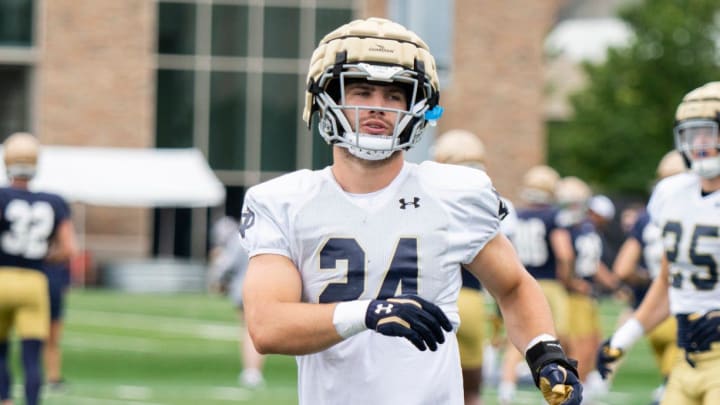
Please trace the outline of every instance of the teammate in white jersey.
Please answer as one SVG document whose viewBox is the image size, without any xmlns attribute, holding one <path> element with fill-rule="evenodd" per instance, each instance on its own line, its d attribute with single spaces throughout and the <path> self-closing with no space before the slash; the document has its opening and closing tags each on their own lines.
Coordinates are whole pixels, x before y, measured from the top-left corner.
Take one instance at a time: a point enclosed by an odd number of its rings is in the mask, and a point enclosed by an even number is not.
<svg viewBox="0 0 720 405">
<path fill-rule="evenodd" d="M 239 233 L 251 258 L 244 288 L 246 317 L 252 339 L 260 353 L 297 354 L 300 404 L 463 404 L 462 378 L 455 332 L 459 322 L 456 303 L 461 284 L 460 265 L 473 272 L 499 303 L 512 341 L 526 353 L 537 382 L 551 404 L 580 404 L 582 389 L 573 366 L 555 339 L 551 313 L 538 285 L 522 267 L 508 239 L 498 232 L 502 205 L 486 173 L 471 168 L 428 162 L 413 164 L 405 161 L 402 153 L 416 143 L 426 125 L 440 118 L 439 85 L 434 60 L 426 44 L 415 34 L 397 23 L 374 17 L 345 24 L 324 37 L 311 57 L 304 117 L 308 125 L 317 111 L 320 135 L 333 147 L 333 165 L 318 171 L 301 170 L 250 188 L 246 194 Z"/>
<path fill-rule="evenodd" d="M 676 317 L 678 325 L 678 346 L 684 351 L 684 359 L 673 366 L 661 404 L 707 405 L 720 403 L 720 286 L 718 282 L 718 264 L 720 260 L 720 143 L 718 139 L 718 127 L 720 123 L 720 82 L 711 82 L 692 91 L 684 97 L 676 112 L 675 144 L 691 171 L 667 178 L 656 186 L 648 206 L 651 221 L 661 229 L 665 251 L 659 277 L 655 278 L 647 294 L 631 319 L 622 325 L 611 338 L 602 345 L 598 353 L 598 367 L 603 374 L 645 333 L 651 331 L 671 314 Z"/>
</svg>

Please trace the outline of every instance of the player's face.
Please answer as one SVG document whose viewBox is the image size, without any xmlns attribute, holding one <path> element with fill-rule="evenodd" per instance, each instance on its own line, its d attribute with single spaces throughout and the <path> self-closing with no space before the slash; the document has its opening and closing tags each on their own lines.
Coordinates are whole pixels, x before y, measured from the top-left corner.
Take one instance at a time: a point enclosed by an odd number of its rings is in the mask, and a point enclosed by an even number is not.
<svg viewBox="0 0 720 405">
<path fill-rule="evenodd" d="M 399 86 L 390 84 L 386 85 L 375 84 L 364 82 L 346 84 L 345 91 L 345 106 L 378 107 L 374 108 L 357 109 L 347 108 L 343 111 L 355 131 L 371 135 L 392 135 L 396 123 L 397 113 L 384 109 L 394 109 L 405 110 L 407 106 L 407 98 L 403 89 Z"/>
<path fill-rule="evenodd" d="M 693 157 L 698 158 L 717 156 L 718 152 L 716 148 L 717 142 L 717 132 L 709 128 L 699 128 L 696 132 L 691 141 L 693 153 Z"/>
<path fill-rule="evenodd" d="M 690 127 L 681 131 L 681 142 L 685 144 L 690 156 L 694 159 L 700 159 L 710 157 L 718 156 L 717 144 L 718 146 L 718 128 L 716 124 L 701 125 Z"/>
</svg>

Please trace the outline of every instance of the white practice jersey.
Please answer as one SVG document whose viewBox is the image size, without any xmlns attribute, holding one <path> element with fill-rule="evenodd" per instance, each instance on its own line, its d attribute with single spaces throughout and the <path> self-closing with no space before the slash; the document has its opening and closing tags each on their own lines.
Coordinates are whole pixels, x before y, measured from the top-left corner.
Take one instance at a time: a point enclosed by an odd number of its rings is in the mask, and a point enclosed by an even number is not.
<svg viewBox="0 0 720 405">
<path fill-rule="evenodd" d="M 662 232 L 665 253 L 668 259 L 671 286 L 669 294 L 671 314 L 701 313 L 720 308 L 720 285 L 718 275 L 720 260 L 720 190 L 704 197 L 701 194 L 700 178 L 695 173 L 683 173 L 662 180 L 655 189 L 648 205 L 648 210 L 652 222 L 656 224 Z"/>
<path fill-rule="evenodd" d="M 320 303 L 381 298 L 410 293 L 418 295 L 440 306 L 457 328 L 459 319 L 456 302 L 461 284 L 460 265 L 470 262 L 499 229 L 499 198 L 486 174 L 479 170 L 453 165 L 446 165 L 428 161 L 418 164 L 406 162 L 399 176 L 386 189 L 366 195 L 349 195 L 338 186 L 329 168 L 318 171 L 301 170 L 253 187 L 247 191 L 240 230 L 250 257 L 260 254 L 276 254 L 289 257 L 299 269 L 303 282 L 302 301 Z M 446 334 L 447 341 L 434 352 L 420 351 L 404 338 L 385 336 L 367 329 L 322 352 L 297 357 L 299 372 L 299 398 L 301 404 L 463 404 L 461 371 L 455 333 Z"/>
</svg>

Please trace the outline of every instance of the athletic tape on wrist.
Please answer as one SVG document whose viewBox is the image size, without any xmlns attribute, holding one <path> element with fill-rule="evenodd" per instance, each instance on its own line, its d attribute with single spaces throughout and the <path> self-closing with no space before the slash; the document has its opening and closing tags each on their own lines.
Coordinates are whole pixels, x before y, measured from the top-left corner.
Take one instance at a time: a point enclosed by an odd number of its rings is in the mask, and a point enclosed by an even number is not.
<svg viewBox="0 0 720 405">
<path fill-rule="evenodd" d="M 537 343 L 545 341 L 553 341 L 558 339 L 550 334 L 544 333 L 540 335 L 539 335 L 532 339 L 526 347 L 523 353 L 525 355 L 526 355 L 529 349 L 537 344 Z"/>
<path fill-rule="evenodd" d="M 370 302 L 370 300 L 356 300 L 354 301 L 350 301 L 338 303 L 334 309 L 333 318 L 333 324 L 338 334 L 345 339 L 367 329 L 365 322 L 366 313 Z"/>
<path fill-rule="evenodd" d="M 632 317 L 621 326 L 613 335 L 610 342 L 610 347 L 614 348 L 618 348 L 626 351 L 634 345 L 636 341 L 640 339 L 644 334 L 644 329 L 640 322 L 636 318 Z"/>
</svg>

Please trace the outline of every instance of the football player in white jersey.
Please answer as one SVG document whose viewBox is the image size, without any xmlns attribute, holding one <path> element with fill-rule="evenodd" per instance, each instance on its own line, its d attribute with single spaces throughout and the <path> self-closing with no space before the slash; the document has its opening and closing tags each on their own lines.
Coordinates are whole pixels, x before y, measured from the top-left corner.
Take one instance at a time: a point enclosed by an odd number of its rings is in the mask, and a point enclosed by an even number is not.
<svg viewBox="0 0 720 405">
<path fill-rule="evenodd" d="M 659 274 L 664 250 L 660 229 L 652 223 L 646 210 L 642 210 L 629 231 L 623 243 L 613 264 L 613 272 L 632 289 L 632 296 L 631 307 L 620 315 L 618 325 L 624 323 L 638 307 L 643 298 L 646 294 L 653 279 Z M 663 378 L 663 382 L 653 393 L 654 400 L 659 403 L 665 388 L 665 384 L 672 368 L 678 358 L 677 335 L 677 323 L 675 317 L 669 317 L 654 329 L 647 336 L 655 357 L 659 371 Z M 670 176 L 685 172 L 687 168 L 681 154 L 674 149 L 664 155 L 656 168 L 656 177 L 658 181 Z M 615 369 L 619 366 L 619 362 L 615 364 Z"/>
<path fill-rule="evenodd" d="M 415 145 L 426 125 L 440 118 L 439 85 L 434 60 L 427 45 L 414 33 L 389 20 L 374 18 L 344 24 L 324 37 L 311 57 L 304 118 L 309 125 L 317 111 L 319 133 L 333 148 L 333 165 L 318 171 L 300 170 L 249 188 L 245 198 L 239 233 L 250 258 L 244 289 L 246 321 L 258 352 L 297 355 L 299 404 L 463 404 L 462 378 L 455 331 L 459 324 L 456 302 L 461 285 L 461 265 L 471 271 L 499 302 L 511 340 L 525 353 L 539 387 L 551 404 L 579 404 L 583 393 L 572 361 L 567 358 L 555 338 L 550 310 L 535 280 L 523 269 L 508 239 L 500 233 L 501 202 L 486 174 L 476 169 L 433 162 L 414 164 L 404 161 L 403 151 Z"/>
<path fill-rule="evenodd" d="M 671 314 L 676 317 L 678 325 L 678 345 L 684 353 L 684 359 L 673 366 L 661 405 L 707 405 L 720 403 L 720 286 L 718 282 L 718 264 L 720 260 L 720 144 L 718 137 L 720 110 L 720 82 L 710 82 L 688 93 L 682 100 L 676 111 L 675 144 L 691 171 L 670 177 L 658 183 L 647 206 L 651 221 L 661 229 L 665 251 L 659 276 L 655 278 L 647 294 L 633 316 L 618 329 L 600 348 L 598 354 L 598 367 L 601 373 L 607 373 L 612 365 L 644 334 L 651 331 Z"/>
<path fill-rule="evenodd" d="M 459 347 L 464 389 L 465 405 L 482 405 L 483 366 L 485 345 L 484 332 L 486 326 L 485 297 L 480 282 L 469 271 L 462 269 L 462 287 L 459 294 L 457 304 L 461 324 L 456 333 Z M 485 149 L 484 144 L 477 135 L 466 130 L 454 129 L 440 135 L 433 145 L 433 159 L 440 163 L 455 164 L 485 170 Z M 501 224 L 501 232 L 506 236 L 511 238 L 518 220 L 514 207 L 510 201 L 501 197 L 501 201 L 505 204 L 506 212 Z"/>
</svg>

